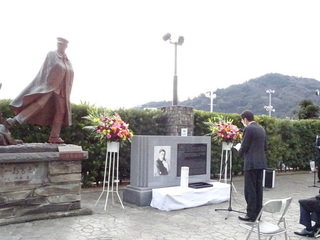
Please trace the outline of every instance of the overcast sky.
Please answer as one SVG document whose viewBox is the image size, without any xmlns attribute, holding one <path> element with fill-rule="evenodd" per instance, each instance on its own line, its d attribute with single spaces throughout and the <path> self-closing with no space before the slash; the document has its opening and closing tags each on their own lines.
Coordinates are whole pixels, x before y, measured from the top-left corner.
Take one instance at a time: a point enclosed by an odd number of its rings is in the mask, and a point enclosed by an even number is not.
<svg viewBox="0 0 320 240">
<path fill-rule="evenodd" d="M 178 98 L 182 101 L 210 90 L 227 87 L 233 84 L 239 84 L 267 73 L 277 73 L 320 80 L 320 1 L 316 0 L 199 0 L 43 0 L 0 0 L 0 20 L 1 24 L 0 51 L 0 81 L 2 85 L 0 98 L 15 98 L 26 85 L 33 80 L 40 68 L 48 51 L 56 49 L 56 37 L 66 37 L 70 42 L 66 51 L 75 71 L 75 75 L 71 98 L 73 103 L 85 102 L 110 108 L 131 107 L 151 101 L 172 100 L 172 92 L 174 68 L 174 45 L 163 41 L 162 36 L 168 32 L 172 34 L 172 41 L 176 41 L 181 34 L 185 39 L 184 45 L 178 47 Z"/>
</svg>

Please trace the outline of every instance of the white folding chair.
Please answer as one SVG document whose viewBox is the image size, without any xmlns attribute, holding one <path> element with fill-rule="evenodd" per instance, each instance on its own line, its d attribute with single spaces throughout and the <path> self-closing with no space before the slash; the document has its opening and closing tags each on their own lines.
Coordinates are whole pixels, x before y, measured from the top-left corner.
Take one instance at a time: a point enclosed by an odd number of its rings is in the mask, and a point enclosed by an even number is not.
<svg viewBox="0 0 320 240">
<path fill-rule="evenodd" d="M 265 203 L 262 208 L 259 214 L 254 222 L 240 223 L 240 226 L 245 228 L 249 230 L 245 240 L 248 240 L 253 231 L 258 234 L 258 239 L 260 240 L 262 236 L 270 237 L 269 240 L 274 236 L 279 235 L 284 233 L 286 240 L 288 239 L 287 233 L 287 229 L 285 219 L 285 215 L 290 205 L 292 198 L 270 200 Z"/>
</svg>

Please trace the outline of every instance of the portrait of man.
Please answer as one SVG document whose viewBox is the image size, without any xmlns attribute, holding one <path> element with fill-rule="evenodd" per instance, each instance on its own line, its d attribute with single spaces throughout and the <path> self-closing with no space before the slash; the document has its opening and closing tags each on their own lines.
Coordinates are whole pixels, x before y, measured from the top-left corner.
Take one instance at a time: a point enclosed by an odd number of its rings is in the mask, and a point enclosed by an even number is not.
<svg viewBox="0 0 320 240">
<path fill-rule="evenodd" d="M 155 146 L 154 149 L 154 176 L 169 175 L 170 169 L 170 163 L 171 147 L 169 146 Z"/>
</svg>

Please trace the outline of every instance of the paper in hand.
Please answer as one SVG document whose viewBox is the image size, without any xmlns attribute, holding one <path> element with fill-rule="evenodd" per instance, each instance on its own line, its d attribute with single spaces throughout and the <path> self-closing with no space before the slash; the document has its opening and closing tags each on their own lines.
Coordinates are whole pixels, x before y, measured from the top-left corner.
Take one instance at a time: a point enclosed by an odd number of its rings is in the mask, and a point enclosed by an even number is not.
<svg viewBox="0 0 320 240">
<path fill-rule="evenodd" d="M 234 147 L 238 152 L 241 146 L 241 143 L 239 143 L 235 145 Z"/>
</svg>

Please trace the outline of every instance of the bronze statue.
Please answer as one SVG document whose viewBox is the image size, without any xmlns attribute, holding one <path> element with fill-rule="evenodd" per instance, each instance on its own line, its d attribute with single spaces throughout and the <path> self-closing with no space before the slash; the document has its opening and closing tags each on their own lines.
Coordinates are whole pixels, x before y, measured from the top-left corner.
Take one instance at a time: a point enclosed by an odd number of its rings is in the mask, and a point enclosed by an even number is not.
<svg viewBox="0 0 320 240">
<path fill-rule="evenodd" d="M 24 143 L 20 140 L 15 140 L 12 136 L 10 132 L 6 126 L 4 124 L 3 114 L 4 113 L 0 112 L 0 146 L 13 145 L 22 144 Z"/>
<path fill-rule="evenodd" d="M 72 125 L 70 97 L 74 74 L 72 66 L 65 52 L 69 42 L 66 39 L 58 37 L 57 40 L 57 50 L 49 52 L 39 72 L 35 78 L 10 104 L 10 106 L 16 115 L 14 118 L 7 119 L 4 125 L 8 128 L 12 127 L 14 124 L 27 122 L 36 124 L 42 126 L 51 126 L 51 131 L 49 139 L 49 143 L 59 144 L 64 142 L 60 135 L 62 125 Z"/>
</svg>

